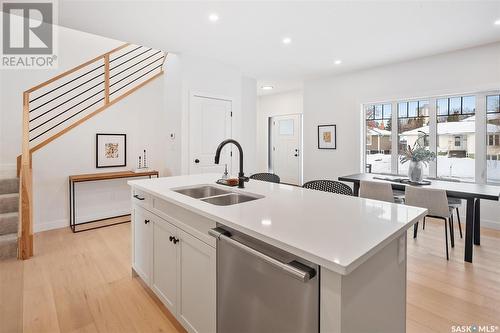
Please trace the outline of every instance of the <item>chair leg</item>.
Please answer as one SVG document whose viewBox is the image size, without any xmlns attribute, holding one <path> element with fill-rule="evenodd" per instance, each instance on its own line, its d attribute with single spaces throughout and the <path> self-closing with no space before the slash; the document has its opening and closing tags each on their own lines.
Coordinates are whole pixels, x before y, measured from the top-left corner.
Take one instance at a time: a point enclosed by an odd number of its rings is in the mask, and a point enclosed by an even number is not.
<svg viewBox="0 0 500 333">
<path fill-rule="evenodd" d="M 413 237 L 414 239 L 418 237 L 417 236 L 418 226 L 419 222 L 415 222 L 417 223 L 414 225 L 414 235 Z"/>
<path fill-rule="evenodd" d="M 423 219 L 423 230 L 425 230 L 425 226 L 426 218 L 425 216 Z"/>
<path fill-rule="evenodd" d="M 447 260 L 449 260 L 448 243 L 448 236 L 447 229 L 448 231 L 447 222 L 445 218 L 444 228 L 445 226 L 445 235 L 446 251 L 446 256 Z"/>
<path fill-rule="evenodd" d="M 450 233 L 451 247 L 454 248 L 454 221 L 453 216 L 452 214 L 448 220 L 450 231 Z"/>
<path fill-rule="evenodd" d="M 461 222 L 460 220 L 459 209 L 457 206 L 456 211 L 458 223 L 459 228 L 460 238 L 463 238 L 462 233 Z"/>
</svg>

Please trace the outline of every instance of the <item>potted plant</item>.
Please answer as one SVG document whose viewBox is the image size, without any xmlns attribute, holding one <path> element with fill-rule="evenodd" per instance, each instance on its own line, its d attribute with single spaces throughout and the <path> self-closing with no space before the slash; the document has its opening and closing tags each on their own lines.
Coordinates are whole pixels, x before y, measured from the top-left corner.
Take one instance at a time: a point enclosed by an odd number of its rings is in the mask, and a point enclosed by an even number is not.
<svg viewBox="0 0 500 333">
<path fill-rule="evenodd" d="M 404 148 L 402 156 L 400 158 L 400 162 L 403 164 L 409 161 L 410 163 L 408 171 L 408 176 L 411 182 L 415 182 L 419 183 L 423 181 L 424 173 L 423 169 L 424 165 L 428 165 L 429 162 L 435 160 L 436 156 L 435 153 L 426 148 L 425 147 L 424 140 L 427 134 L 419 130 L 419 136 L 412 147 L 408 146 Z"/>
</svg>

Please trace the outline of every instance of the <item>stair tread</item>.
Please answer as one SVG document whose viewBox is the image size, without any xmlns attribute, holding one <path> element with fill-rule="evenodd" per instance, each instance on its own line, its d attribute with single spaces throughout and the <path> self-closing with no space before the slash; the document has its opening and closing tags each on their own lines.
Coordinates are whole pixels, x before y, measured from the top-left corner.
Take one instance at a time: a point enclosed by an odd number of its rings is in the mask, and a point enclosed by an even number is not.
<svg viewBox="0 0 500 333">
<path fill-rule="evenodd" d="M 19 197 L 19 193 L 7 193 L 5 194 L 0 194 L 0 199 L 3 198 L 18 197 Z"/>
<path fill-rule="evenodd" d="M 10 234 L 0 235 L 0 245 L 7 243 L 16 242 L 17 242 L 17 233 L 8 233 Z"/>
<path fill-rule="evenodd" d="M 17 217 L 20 214 L 17 211 L 16 212 L 0 213 L 0 219 L 5 218 Z"/>
<path fill-rule="evenodd" d="M 8 179 L 0 179 L 0 194 L 4 194 L 17 193 L 19 192 L 19 179 L 17 178 L 12 178 Z"/>
</svg>

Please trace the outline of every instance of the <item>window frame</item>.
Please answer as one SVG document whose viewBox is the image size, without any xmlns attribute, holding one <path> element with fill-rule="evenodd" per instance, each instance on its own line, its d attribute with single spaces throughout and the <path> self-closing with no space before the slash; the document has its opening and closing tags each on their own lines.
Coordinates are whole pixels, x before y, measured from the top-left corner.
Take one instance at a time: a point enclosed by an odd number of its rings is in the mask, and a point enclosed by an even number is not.
<svg viewBox="0 0 500 333">
<path fill-rule="evenodd" d="M 487 131 L 488 115 L 497 113 L 500 117 L 500 105 L 497 111 L 493 112 L 488 112 L 487 107 L 487 98 L 490 96 L 497 96 L 500 102 L 500 90 L 496 89 L 476 92 L 468 92 L 457 94 L 426 96 L 415 98 L 405 98 L 391 99 L 391 101 L 365 103 L 361 104 L 363 148 L 361 151 L 361 171 L 365 172 L 364 166 L 366 163 L 366 138 L 367 122 L 365 110 L 365 106 L 370 105 L 381 104 L 385 105 L 392 104 L 392 122 L 391 127 L 392 153 L 391 174 L 398 175 L 398 152 L 399 136 L 398 132 L 399 124 L 399 104 L 404 103 L 425 101 L 429 103 L 429 110 L 427 116 L 420 114 L 420 105 L 417 106 L 418 110 L 418 117 L 408 117 L 408 106 L 406 112 L 406 117 L 410 118 L 425 117 L 429 117 L 429 144 L 430 150 L 436 153 L 438 143 L 437 126 L 439 117 L 445 117 L 456 113 L 450 112 L 450 99 L 455 97 L 460 97 L 460 116 L 475 116 L 475 141 L 474 164 L 475 170 L 474 183 L 481 184 L 494 184 L 498 186 L 499 182 L 488 181 L 488 169 L 487 165 L 488 155 L 489 139 Z M 464 98 L 475 97 L 475 107 L 472 113 L 464 112 Z M 448 109 L 446 114 L 438 114 L 438 102 L 442 99 L 447 99 L 447 105 Z M 437 177 L 437 161 L 430 162 L 429 177 Z M 498 135 L 500 144 L 500 132 L 493 135 Z M 493 143 L 496 144 L 496 137 L 493 137 Z"/>
</svg>

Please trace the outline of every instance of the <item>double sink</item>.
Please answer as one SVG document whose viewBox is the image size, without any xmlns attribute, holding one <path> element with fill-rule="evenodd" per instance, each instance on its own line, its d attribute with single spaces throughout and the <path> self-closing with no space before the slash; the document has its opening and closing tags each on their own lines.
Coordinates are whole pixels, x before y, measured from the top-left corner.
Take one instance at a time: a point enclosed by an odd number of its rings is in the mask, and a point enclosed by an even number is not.
<svg viewBox="0 0 500 333">
<path fill-rule="evenodd" d="M 211 185 L 198 185 L 194 186 L 175 189 L 173 191 L 211 204 L 221 206 L 227 206 L 241 203 L 255 200 L 265 197 L 260 195 L 247 193 L 242 193 L 234 191 L 224 189 Z"/>
</svg>

